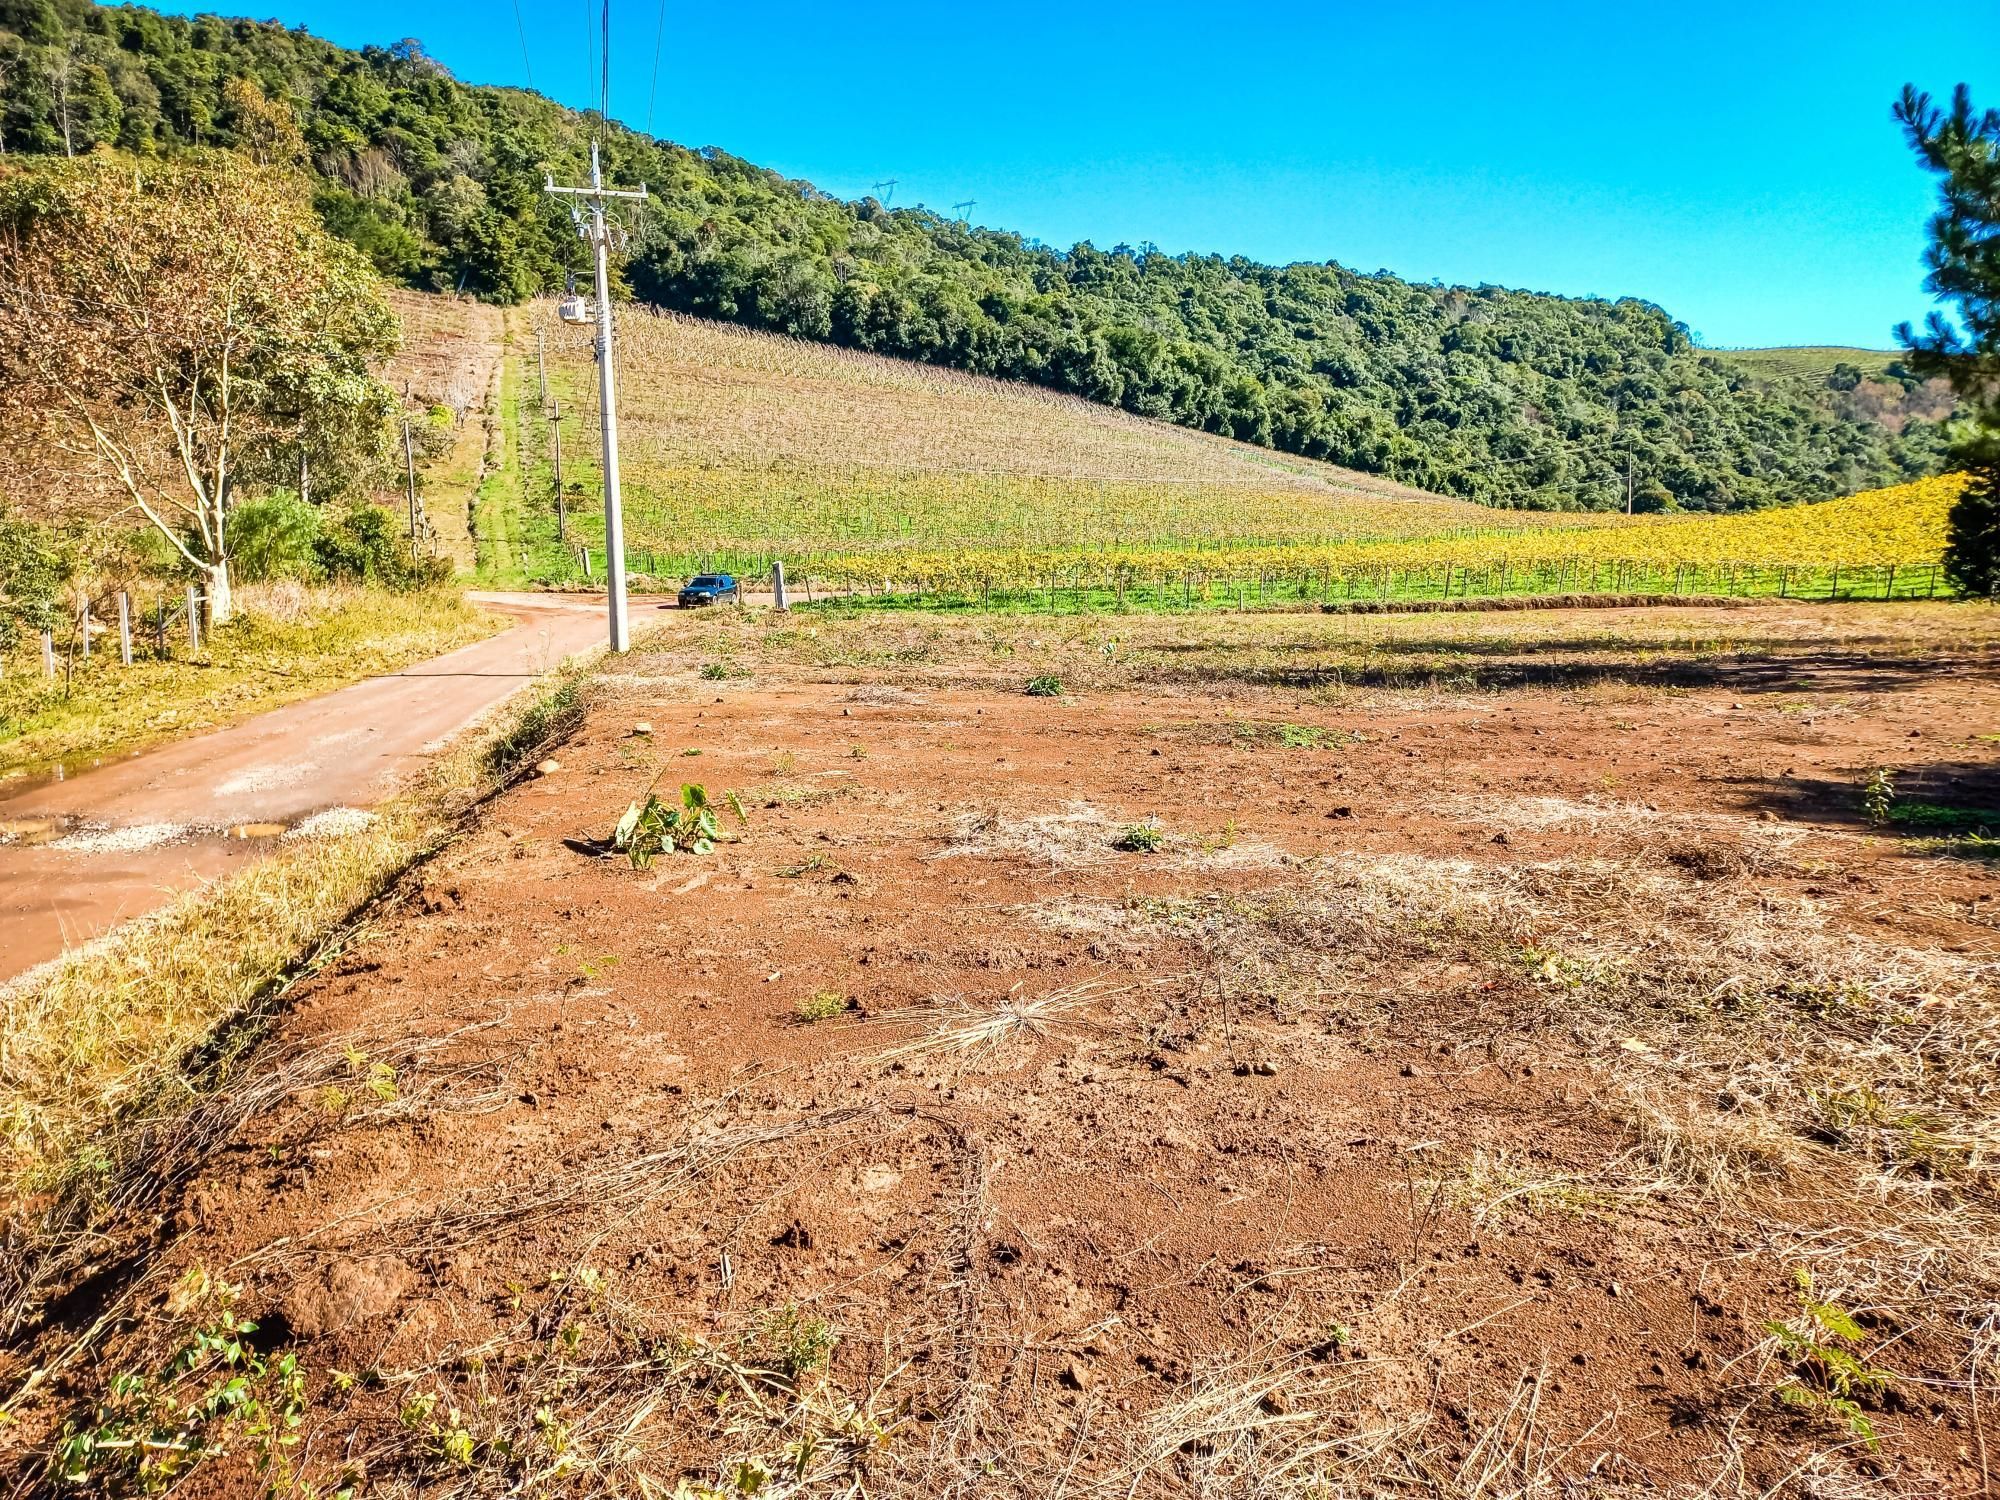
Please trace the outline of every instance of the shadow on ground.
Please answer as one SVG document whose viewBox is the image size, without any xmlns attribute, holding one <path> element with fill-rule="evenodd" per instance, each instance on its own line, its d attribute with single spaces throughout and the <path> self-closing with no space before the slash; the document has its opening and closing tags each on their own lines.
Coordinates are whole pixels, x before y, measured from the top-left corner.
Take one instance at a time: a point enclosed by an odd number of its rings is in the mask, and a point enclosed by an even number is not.
<svg viewBox="0 0 2000 1500">
<path fill-rule="evenodd" d="M 1605 642 L 1540 643 L 1525 649 L 1516 643 L 1458 644 L 1445 649 L 1421 642 L 1386 642 L 1357 648 L 1354 657 L 1299 664 L 1269 661 L 1270 647 L 1246 647 L 1267 659 L 1231 661 L 1236 648 L 1207 645 L 1174 645 L 1147 649 L 1163 656 L 1187 655 L 1187 666 L 1171 661 L 1152 674 L 1168 680 L 1233 680 L 1255 685 L 1299 689 L 1329 686 L 1398 688 L 1438 684 L 1461 690 L 1503 690 L 1534 687 L 1571 688 L 1613 683 L 1639 687 L 1709 688 L 1747 694 L 1883 692 L 1929 684 L 1946 674 L 1965 679 L 2000 680 L 2000 654 L 1988 652 L 1875 655 L 1856 650 L 1740 651 L 1704 656 L 1651 655 L 1621 659 L 1577 659 L 1582 652 L 1606 652 Z M 1297 654 L 1330 655 L 1320 648 L 1297 647 Z"/>
<path fill-rule="evenodd" d="M 1732 782 L 1747 811 L 1773 813 L 1784 820 L 1822 823 L 1845 831 L 1877 833 L 1914 854 L 1982 859 L 2000 858 L 2000 764 L 1957 761 L 1886 766 L 1893 789 L 1885 822 L 1872 821 L 1865 791 L 1867 775 L 1846 782 L 1823 777 L 1744 777 Z"/>
</svg>

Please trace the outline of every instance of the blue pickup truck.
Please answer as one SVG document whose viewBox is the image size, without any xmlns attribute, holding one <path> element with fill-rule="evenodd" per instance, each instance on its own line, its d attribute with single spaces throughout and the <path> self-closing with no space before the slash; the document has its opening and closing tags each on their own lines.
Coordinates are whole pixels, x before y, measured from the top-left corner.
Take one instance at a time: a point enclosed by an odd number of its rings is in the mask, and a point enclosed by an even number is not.
<svg viewBox="0 0 2000 1500">
<path fill-rule="evenodd" d="M 733 575 L 725 573 L 706 573 L 691 578 L 678 594 L 678 603 L 681 608 L 696 608 L 727 602 L 740 602 L 739 586 Z"/>
</svg>

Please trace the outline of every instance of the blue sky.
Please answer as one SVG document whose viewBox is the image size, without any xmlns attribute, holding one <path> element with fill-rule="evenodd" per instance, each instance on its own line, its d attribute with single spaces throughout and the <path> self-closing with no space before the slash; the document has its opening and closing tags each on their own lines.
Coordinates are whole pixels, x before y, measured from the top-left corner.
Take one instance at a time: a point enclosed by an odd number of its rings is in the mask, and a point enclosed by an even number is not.
<svg viewBox="0 0 2000 1500">
<path fill-rule="evenodd" d="M 850 198 L 893 176 L 896 204 L 977 200 L 971 218 L 1066 246 L 1080 239 L 1388 269 L 1406 277 L 1657 300 L 1715 347 L 1809 343 L 1891 344 L 1894 323 L 1926 311 L 1921 255 L 1934 193 L 1888 115 L 1904 80 L 1943 95 L 1964 79 L 1982 105 L 2000 103 L 2000 31 L 1980 2 L 1954 13 L 1910 5 L 1689 0 L 1674 4 L 1339 3 L 1238 6 L 1104 0 L 1093 6 L 914 4 L 885 0 L 719 5 L 667 0 L 656 93 L 652 90 L 660 0 L 612 0 L 612 115 L 686 145 L 712 144 Z M 349 46 L 415 35 L 464 81 L 532 85 L 571 105 L 595 104 L 595 0 L 517 0 L 529 44 L 524 55 L 511 0 L 413 5 L 378 0 L 282 0 L 275 16 Z"/>
</svg>

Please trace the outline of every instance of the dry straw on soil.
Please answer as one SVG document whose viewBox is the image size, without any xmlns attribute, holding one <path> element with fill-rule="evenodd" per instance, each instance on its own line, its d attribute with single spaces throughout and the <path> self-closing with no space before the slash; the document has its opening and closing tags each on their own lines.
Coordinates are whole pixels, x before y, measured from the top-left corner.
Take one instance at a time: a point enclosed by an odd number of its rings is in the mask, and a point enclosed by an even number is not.
<svg viewBox="0 0 2000 1500">
<path fill-rule="evenodd" d="M 1162 868 L 1175 870 L 1277 867 L 1293 862 L 1291 855 L 1267 842 L 1237 838 L 1230 828 L 1211 836 L 1192 836 L 1159 829 L 1147 820 L 1116 820 L 1087 802 L 1073 802 L 1059 811 L 1017 815 L 990 808 L 963 815 L 953 822 L 946 845 L 933 858 L 1020 858 L 1057 868 L 1083 868 L 1132 857 L 1135 830 L 1145 830 L 1145 853 Z"/>
</svg>

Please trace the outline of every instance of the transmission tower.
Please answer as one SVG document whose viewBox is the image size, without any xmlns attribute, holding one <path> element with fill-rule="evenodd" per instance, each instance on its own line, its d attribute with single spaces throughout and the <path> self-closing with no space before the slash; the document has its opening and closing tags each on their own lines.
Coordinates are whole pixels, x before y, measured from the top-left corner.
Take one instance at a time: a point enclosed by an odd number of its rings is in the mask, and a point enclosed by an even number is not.
<svg viewBox="0 0 2000 1500">
<path fill-rule="evenodd" d="M 967 199 L 953 205 L 954 215 L 961 220 L 965 220 L 970 208 L 976 205 L 977 199 Z"/>
<path fill-rule="evenodd" d="M 899 179 L 892 178 L 874 182 L 873 189 L 886 208 L 893 199 L 893 192 L 898 183 Z M 887 194 L 883 195 L 886 188 Z"/>
</svg>

